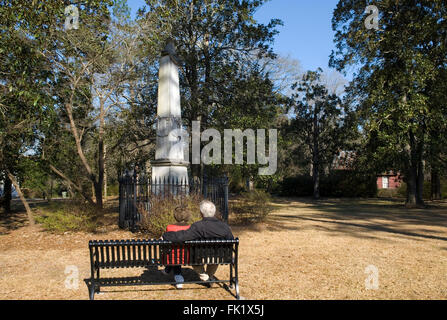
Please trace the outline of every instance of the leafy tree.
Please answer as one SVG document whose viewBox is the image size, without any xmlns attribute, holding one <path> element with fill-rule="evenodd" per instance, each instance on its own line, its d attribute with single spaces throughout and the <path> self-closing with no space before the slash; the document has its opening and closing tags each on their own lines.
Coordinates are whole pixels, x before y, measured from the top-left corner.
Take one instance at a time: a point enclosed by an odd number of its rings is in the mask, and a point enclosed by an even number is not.
<svg viewBox="0 0 447 320">
<path fill-rule="evenodd" d="M 52 103 L 47 87 L 51 79 L 46 63 L 37 52 L 41 44 L 40 37 L 46 31 L 45 27 L 51 23 L 43 7 L 55 5 L 52 1 L 45 4 L 33 2 L 11 1 L 0 1 L 0 14 L 2 18 L 0 25 L 0 89 L 2 94 L 0 100 L 0 171 L 3 171 L 6 182 L 11 181 L 25 206 L 30 224 L 34 224 L 34 219 L 31 211 L 21 190 L 18 178 L 23 174 L 20 169 L 20 164 L 26 151 L 33 148 L 38 134 L 38 126 L 46 121 L 47 113 L 47 107 Z M 10 196 L 6 195 L 4 206 L 7 211 L 10 207 Z"/>
<path fill-rule="evenodd" d="M 331 164 L 337 152 L 343 149 L 351 131 L 349 118 L 340 98 L 335 94 L 330 94 L 327 87 L 322 82 L 322 68 L 316 71 L 308 71 L 299 82 L 295 83 L 293 87 L 296 91 L 292 95 L 294 115 L 291 120 L 290 126 L 288 130 L 292 140 L 298 138 L 302 143 L 297 146 L 297 151 L 305 155 L 306 160 L 311 163 L 313 183 L 313 197 L 317 200 L 320 196 L 320 176 L 324 167 Z"/>
<path fill-rule="evenodd" d="M 423 204 L 422 196 L 424 175 L 424 160 L 427 154 L 431 133 L 440 119 L 436 119 L 440 114 L 440 106 L 430 102 L 431 84 L 438 79 L 441 71 L 445 69 L 445 42 L 446 6 L 444 1 L 420 1 L 412 0 L 392 1 L 388 0 L 376 1 L 360 1 L 348 0 L 339 2 L 334 12 L 332 22 L 337 50 L 332 53 L 330 64 L 341 71 L 351 66 L 359 68 L 350 91 L 351 97 L 359 111 L 362 127 L 369 140 L 370 163 L 381 164 L 376 170 L 394 169 L 403 173 L 408 192 L 406 203 L 410 206 Z M 365 28 L 365 20 L 368 14 L 364 10 L 368 4 L 375 4 L 379 10 L 379 30 Z M 444 115 L 441 121 L 445 122 Z"/>
<path fill-rule="evenodd" d="M 91 1 L 84 3 L 78 3 L 79 15 L 79 29 L 61 30 L 57 27 L 51 30 L 46 38 L 46 45 L 40 53 L 50 63 L 52 75 L 56 80 L 52 87 L 52 93 L 56 100 L 55 111 L 58 120 L 45 134 L 44 154 L 49 162 L 49 168 L 83 196 L 86 200 L 100 208 L 103 206 L 103 190 L 105 175 L 106 155 L 106 142 L 115 143 L 107 138 L 107 129 L 114 130 L 111 124 L 123 110 L 136 103 L 135 87 L 139 80 L 139 60 L 143 58 L 139 50 L 142 29 L 148 25 L 132 23 L 129 19 L 129 11 L 124 1 Z M 86 178 L 92 184 L 94 191 L 94 200 L 85 187 L 85 179 L 79 179 L 79 176 Z M 72 165 L 60 167 L 56 166 L 70 160 L 77 159 Z M 57 146 L 66 150 L 61 154 Z M 68 148 L 74 148 L 74 153 Z M 114 15 L 109 11 L 113 9 Z M 109 151 L 114 151 L 113 146 Z M 65 160 L 61 158 L 65 154 Z"/>
</svg>

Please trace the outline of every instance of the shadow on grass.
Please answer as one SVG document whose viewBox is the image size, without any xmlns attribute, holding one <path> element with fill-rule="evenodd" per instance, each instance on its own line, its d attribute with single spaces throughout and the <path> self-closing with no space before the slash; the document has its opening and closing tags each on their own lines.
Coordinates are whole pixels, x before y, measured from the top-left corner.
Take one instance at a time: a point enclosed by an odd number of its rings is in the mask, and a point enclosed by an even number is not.
<svg viewBox="0 0 447 320">
<path fill-rule="evenodd" d="M 247 232 L 269 232 L 291 231 L 296 232 L 310 230 L 325 232 L 332 236 L 347 235 L 358 238 L 367 239 L 384 239 L 383 235 L 410 237 L 416 240 L 434 240 L 447 241 L 447 202 L 430 202 L 426 209 L 406 209 L 402 200 L 390 199 L 323 199 L 316 201 L 311 198 L 287 198 L 275 197 L 271 204 L 275 211 L 262 222 L 240 221 L 230 219 L 230 224 L 234 234 L 239 236 Z M 11 214 L 0 213 L 0 235 L 16 230 L 28 224 L 26 214 L 20 201 L 14 200 Z M 93 234 L 106 233 L 112 228 L 116 229 L 118 217 L 118 201 L 108 201 L 101 217 L 101 227 Z M 30 207 L 44 210 L 53 204 L 41 200 L 30 201 Z M 65 200 L 54 200 L 54 204 Z"/>
<path fill-rule="evenodd" d="M 11 202 L 11 212 L 7 213 L 0 211 L 0 235 L 4 235 L 9 233 L 14 230 L 16 230 L 28 225 L 28 219 L 24 207 L 22 203 L 19 199 L 13 199 Z M 32 210 L 38 206 L 46 205 L 47 202 L 43 200 L 29 200 L 28 203 Z"/>
<path fill-rule="evenodd" d="M 409 209 L 405 208 L 402 200 L 390 199 L 323 199 L 316 201 L 311 198 L 274 198 L 272 205 L 275 207 L 275 212 L 269 216 L 263 228 L 256 226 L 250 226 L 245 229 L 249 231 L 280 231 L 287 230 L 298 231 L 308 229 L 320 230 L 329 233 L 334 236 L 341 235 L 348 235 L 360 238 L 375 239 L 384 239 L 378 232 L 393 235 L 411 237 L 418 241 L 425 239 L 447 241 L 446 231 L 438 228 L 447 228 L 447 204 L 442 202 L 430 203 L 427 208 Z M 243 229 L 236 225 L 236 230 L 243 233 Z"/>
<path fill-rule="evenodd" d="M 13 211 L 9 213 L 1 213 L 0 216 L 0 235 L 4 235 L 9 233 L 14 230 L 16 230 L 26 225 L 27 225 L 27 217 L 25 213 Z"/>
<path fill-rule="evenodd" d="M 350 227 L 363 229 L 364 232 L 371 231 L 377 231 L 396 234 L 408 236 L 413 237 L 418 237 L 428 239 L 433 239 L 438 240 L 447 241 L 447 237 L 438 236 L 427 234 L 418 233 L 406 230 L 392 228 L 390 227 L 384 226 L 378 223 L 371 223 L 365 224 L 340 221 L 324 219 L 320 219 L 305 217 L 297 217 L 283 216 L 279 215 L 278 217 L 284 217 L 288 219 L 297 219 L 310 221 L 332 224 L 339 226 L 338 232 L 351 232 Z M 428 230 L 420 230 L 424 232 L 437 233 L 441 233 L 440 231 Z M 334 229 L 327 228 L 328 231 L 334 231 Z M 367 236 L 367 234 L 363 234 L 362 237 Z M 442 233 L 445 234 L 445 232 Z"/>
</svg>

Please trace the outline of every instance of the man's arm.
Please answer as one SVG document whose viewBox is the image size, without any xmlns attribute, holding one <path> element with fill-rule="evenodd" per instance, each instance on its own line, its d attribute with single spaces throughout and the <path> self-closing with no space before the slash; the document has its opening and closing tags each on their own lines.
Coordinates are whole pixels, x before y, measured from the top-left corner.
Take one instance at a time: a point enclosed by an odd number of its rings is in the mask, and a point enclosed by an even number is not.
<svg viewBox="0 0 447 320">
<path fill-rule="evenodd" d="M 192 224 L 190 228 L 186 230 L 184 230 L 173 232 L 165 232 L 162 236 L 163 240 L 165 240 L 173 242 L 183 242 L 185 241 L 198 239 L 201 237 L 195 224 Z"/>
<path fill-rule="evenodd" d="M 229 228 L 225 238 L 227 239 L 225 240 L 234 240 L 234 235 L 232 233 L 231 229 Z"/>
</svg>

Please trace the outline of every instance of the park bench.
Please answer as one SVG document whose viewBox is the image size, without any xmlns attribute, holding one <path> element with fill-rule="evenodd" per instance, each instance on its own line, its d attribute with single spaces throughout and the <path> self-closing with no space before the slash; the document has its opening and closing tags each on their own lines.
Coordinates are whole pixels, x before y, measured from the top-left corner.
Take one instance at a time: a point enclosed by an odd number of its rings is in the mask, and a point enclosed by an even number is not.
<svg viewBox="0 0 447 320">
<path fill-rule="evenodd" d="M 89 241 L 89 245 L 91 268 L 91 278 L 86 280 L 89 291 L 89 296 L 92 301 L 95 293 L 99 293 L 101 287 L 120 286 L 155 285 L 173 285 L 177 282 L 157 281 L 146 281 L 143 277 L 105 278 L 100 278 L 100 269 L 127 268 L 147 267 L 172 266 L 178 265 L 183 266 L 190 266 L 210 264 L 229 265 L 229 279 L 220 280 L 215 277 L 206 281 L 185 280 L 184 284 L 204 284 L 208 286 L 212 283 L 229 283 L 228 289 L 235 289 L 235 298 L 240 300 L 238 281 L 238 249 L 239 239 L 231 240 L 201 240 L 187 241 L 183 243 L 174 243 L 164 240 L 118 240 L 114 241 L 104 240 L 98 240 Z"/>
</svg>

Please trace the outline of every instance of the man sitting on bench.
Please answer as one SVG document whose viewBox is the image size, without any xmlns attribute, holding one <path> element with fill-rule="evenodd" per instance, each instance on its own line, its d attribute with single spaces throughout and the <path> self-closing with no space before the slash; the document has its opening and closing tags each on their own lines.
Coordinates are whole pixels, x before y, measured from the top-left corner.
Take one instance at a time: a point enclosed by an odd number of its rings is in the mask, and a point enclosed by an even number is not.
<svg viewBox="0 0 447 320">
<path fill-rule="evenodd" d="M 234 237 L 230 228 L 226 223 L 221 221 L 215 217 L 216 209 L 215 205 L 211 201 L 205 200 L 200 203 L 200 211 L 202 215 L 202 220 L 192 224 L 189 229 L 175 232 L 166 232 L 163 234 L 161 239 L 176 243 L 191 240 L 203 240 L 212 239 L 233 240 Z M 208 264 L 205 271 L 205 266 L 193 266 L 193 269 L 198 273 L 201 280 L 203 281 L 207 281 L 212 278 L 217 270 L 218 265 L 212 264 Z"/>
</svg>

